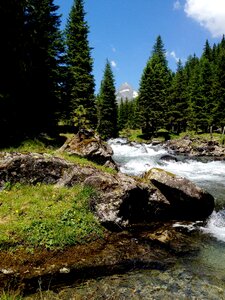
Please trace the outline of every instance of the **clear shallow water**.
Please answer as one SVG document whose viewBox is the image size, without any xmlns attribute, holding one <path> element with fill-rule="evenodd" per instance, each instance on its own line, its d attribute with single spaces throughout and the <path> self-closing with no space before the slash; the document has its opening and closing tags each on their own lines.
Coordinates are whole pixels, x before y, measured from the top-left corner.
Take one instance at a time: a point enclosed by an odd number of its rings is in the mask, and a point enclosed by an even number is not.
<svg viewBox="0 0 225 300">
<path fill-rule="evenodd" d="M 90 300 L 88 299 L 104 300 L 108 299 L 113 300 L 122 300 L 133 299 L 137 300 L 146 299 L 166 300 L 170 299 L 172 300 L 177 299 L 181 300 L 194 299 L 208 300 L 213 299 L 224 299 L 224 291 L 225 285 L 218 287 L 216 281 L 211 283 L 207 277 L 203 278 L 191 270 L 186 269 L 178 264 L 170 269 L 163 272 L 158 270 L 145 270 L 132 272 L 122 275 L 115 275 L 85 282 L 83 286 L 75 289 L 68 289 L 63 291 L 60 295 L 60 299 L 75 299 Z"/>
</svg>

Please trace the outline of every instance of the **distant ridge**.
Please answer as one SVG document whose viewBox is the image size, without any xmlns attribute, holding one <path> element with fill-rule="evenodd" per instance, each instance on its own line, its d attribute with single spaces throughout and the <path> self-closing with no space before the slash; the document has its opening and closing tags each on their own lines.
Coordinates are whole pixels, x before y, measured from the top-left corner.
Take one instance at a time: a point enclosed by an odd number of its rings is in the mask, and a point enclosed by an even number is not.
<svg viewBox="0 0 225 300">
<path fill-rule="evenodd" d="M 130 85 L 126 82 L 122 84 L 116 93 L 116 99 L 118 103 L 122 100 L 121 99 L 125 100 L 126 99 L 131 100 L 137 97 L 138 95 L 137 91 L 134 90 L 131 85 Z"/>
</svg>

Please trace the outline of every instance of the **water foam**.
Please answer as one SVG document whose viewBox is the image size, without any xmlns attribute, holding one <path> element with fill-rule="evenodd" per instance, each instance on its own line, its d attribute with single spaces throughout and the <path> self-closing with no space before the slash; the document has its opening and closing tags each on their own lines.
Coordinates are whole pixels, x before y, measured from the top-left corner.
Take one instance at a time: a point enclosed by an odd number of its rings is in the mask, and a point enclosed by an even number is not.
<svg viewBox="0 0 225 300">
<path fill-rule="evenodd" d="M 225 242 L 225 210 L 221 210 L 223 211 L 216 212 L 214 211 L 210 217 L 208 221 L 206 226 L 202 228 L 202 231 L 211 235 L 217 239 L 218 240 Z"/>
</svg>

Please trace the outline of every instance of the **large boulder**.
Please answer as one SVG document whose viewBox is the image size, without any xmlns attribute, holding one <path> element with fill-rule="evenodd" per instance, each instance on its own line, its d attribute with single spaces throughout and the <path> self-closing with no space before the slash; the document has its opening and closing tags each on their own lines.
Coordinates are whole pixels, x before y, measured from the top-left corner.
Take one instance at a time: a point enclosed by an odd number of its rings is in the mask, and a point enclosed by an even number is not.
<svg viewBox="0 0 225 300">
<path fill-rule="evenodd" d="M 116 165 L 112 158 L 113 152 L 112 148 L 97 135 L 93 131 L 89 130 L 80 130 L 77 134 L 67 140 L 63 146 L 58 150 L 61 151 L 65 151 L 71 155 L 77 155 L 88 159 L 97 163 L 101 165 L 105 165 L 111 167 L 116 168 Z"/>
<path fill-rule="evenodd" d="M 166 212 L 168 217 L 174 219 L 192 220 L 201 219 L 207 218 L 212 212 L 214 208 L 214 198 L 207 192 L 202 189 L 186 178 L 180 177 L 161 169 L 154 168 L 147 172 L 144 177 L 146 181 L 154 185 L 165 197 L 170 204 Z"/>
<path fill-rule="evenodd" d="M 8 182 L 13 183 L 18 183 L 35 184 L 40 183 L 53 184 L 57 183 L 59 179 L 63 176 L 64 172 L 70 168 L 72 164 L 60 158 L 45 154 L 31 153 L 27 154 L 17 153 L 10 153 L 2 152 L 0 155 L 0 188 L 4 187 L 4 184 Z"/>
<path fill-rule="evenodd" d="M 87 178 L 84 182 L 86 185 L 93 186 L 98 193 L 98 197 L 92 199 L 91 207 L 103 225 L 110 229 L 122 230 L 120 229 L 133 224 L 142 223 L 146 221 L 151 213 L 149 210 L 150 206 L 148 205 L 149 195 L 149 187 L 146 185 L 133 178 L 121 173 L 115 175 L 109 174 L 101 174 L 97 173 Z"/>
<path fill-rule="evenodd" d="M 115 175 L 107 174 L 94 174 L 86 178 L 84 183 L 93 187 L 98 191 L 98 197 L 92 199 L 91 206 L 102 224 L 110 229 L 118 229 L 146 224 L 156 221 L 179 220 L 179 221 L 190 220 L 204 220 L 211 214 L 214 208 L 214 198 L 208 193 L 187 179 L 179 177 L 171 173 L 158 169 L 152 169 L 141 179 L 133 178 L 123 174 L 119 173 Z"/>
</svg>

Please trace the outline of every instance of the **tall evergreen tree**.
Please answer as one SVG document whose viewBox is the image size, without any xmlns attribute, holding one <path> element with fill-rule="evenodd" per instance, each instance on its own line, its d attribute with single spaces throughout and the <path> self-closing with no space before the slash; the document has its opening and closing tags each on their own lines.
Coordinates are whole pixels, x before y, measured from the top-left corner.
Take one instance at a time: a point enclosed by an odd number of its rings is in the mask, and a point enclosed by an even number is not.
<svg viewBox="0 0 225 300">
<path fill-rule="evenodd" d="M 224 73 L 225 67 L 225 38 L 223 35 L 223 37 L 217 48 L 215 60 L 215 66 L 214 70 L 215 74 L 213 85 L 213 100 L 215 104 L 215 106 L 213 110 L 214 112 L 214 124 L 220 127 L 224 127 L 225 125 L 225 109 L 224 111 L 225 103 L 225 71 Z"/>
<path fill-rule="evenodd" d="M 203 52 L 202 57 L 203 57 L 209 60 L 210 62 L 212 59 L 212 50 L 208 41 L 207 39 L 206 41 Z"/>
<path fill-rule="evenodd" d="M 121 97 L 121 100 L 118 106 L 118 130 L 121 130 L 125 128 L 126 120 L 126 114 L 124 101 Z"/>
<path fill-rule="evenodd" d="M 26 41 L 26 64 L 27 68 L 26 75 L 26 94 L 24 103 L 20 108 L 20 113 L 24 118 L 23 127 L 26 132 L 29 127 L 34 135 L 43 132 L 48 132 L 53 130 L 56 124 L 56 113 L 58 108 L 59 96 L 60 71 L 59 66 L 61 54 L 63 50 L 62 39 L 59 29 L 60 21 L 59 15 L 57 15 L 58 6 L 54 5 L 54 0 L 28 0 L 27 2 L 25 27 Z M 26 107 L 28 112 L 24 117 L 24 107 Z"/>
<path fill-rule="evenodd" d="M 207 131 L 209 127 L 213 125 L 214 117 L 215 103 L 213 99 L 213 91 L 214 73 L 213 66 L 210 60 L 210 58 L 208 58 L 203 54 L 200 60 L 200 81 L 199 83 L 200 87 L 201 103 L 201 107 L 202 109 L 199 116 L 200 117 L 202 118 L 202 130 Z"/>
<path fill-rule="evenodd" d="M 170 130 L 171 129 L 177 133 L 179 133 L 186 130 L 187 124 L 188 103 L 187 90 L 187 78 L 184 69 L 180 60 L 179 59 L 177 66 L 177 70 L 175 76 L 173 77 L 172 84 L 169 97 L 169 107 L 168 118 L 170 126 Z"/>
<path fill-rule="evenodd" d="M 18 135 L 18 129 L 19 125 L 17 117 L 17 112 L 16 108 L 17 104 L 21 99 L 20 94 L 23 85 L 24 71 L 25 70 L 23 57 L 24 55 L 24 42 L 25 44 L 23 29 L 24 31 L 24 21 L 25 1 L 8 0 L 0 2 L 0 32 L 1 42 L 0 55 L 1 59 L 0 76 L 1 77 L 0 84 L 0 126 L 1 144 L 14 138 Z"/>
<path fill-rule="evenodd" d="M 91 56 L 91 49 L 89 45 L 88 38 L 89 28 L 87 23 L 85 20 L 85 16 L 83 0 L 75 0 L 71 10 L 67 24 L 66 30 L 67 68 L 68 66 L 67 75 L 67 97 L 65 105 L 67 108 L 67 113 L 70 123 L 72 122 L 81 109 L 83 110 L 86 118 L 91 127 L 96 127 L 96 106 L 94 92 L 95 87 L 93 73 L 92 75 L 93 62 Z"/>
<path fill-rule="evenodd" d="M 151 135 L 158 129 L 164 126 L 166 122 L 166 117 L 168 108 L 167 97 L 170 85 L 171 79 L 171 73 L 168 67 L 165 51 L 162 40 L 159 35 L 154 46 L 152 55 L 148 61 L 141 78 L 140 85 L 139 93 L 138 104 L 140 111 L 140 120 L 142 124 L 142 131 L 144 134 Z"/>
<path fill-rule="evenodd" d="M 109 61 L 107 60 L 102 81 L 101 80 L 100 94 L 99 92 L 98 103 L 98 107 L 99 115 L 97 131 L 103 139 L 106 139 L 110 138 L 115 137 L 118 135 L 117 112 L 117 105 L 115 93 L 116 92 L 114 82 L 114 78 L 112 70 Z"/>
</svg>

